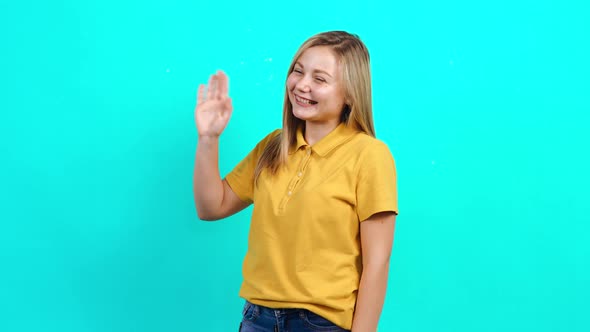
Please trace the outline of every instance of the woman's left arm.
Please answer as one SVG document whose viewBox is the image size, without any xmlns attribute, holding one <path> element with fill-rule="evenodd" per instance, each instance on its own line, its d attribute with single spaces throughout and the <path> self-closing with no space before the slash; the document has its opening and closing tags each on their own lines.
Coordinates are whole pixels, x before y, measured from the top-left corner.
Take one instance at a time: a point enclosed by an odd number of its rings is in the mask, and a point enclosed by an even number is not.
<svg viewBox="0 0 590 332">
<path fill-rule="evenodd" d="M 381 212 L 373 215 L 365 221 L 361 222 L 360 231 L 363 267 L 351 332 L 375 332 L 378 324 L 384 302 L 388 278 L 389 264 L 393 242 L 396 213 L 390 212 Z"/>
</svg>

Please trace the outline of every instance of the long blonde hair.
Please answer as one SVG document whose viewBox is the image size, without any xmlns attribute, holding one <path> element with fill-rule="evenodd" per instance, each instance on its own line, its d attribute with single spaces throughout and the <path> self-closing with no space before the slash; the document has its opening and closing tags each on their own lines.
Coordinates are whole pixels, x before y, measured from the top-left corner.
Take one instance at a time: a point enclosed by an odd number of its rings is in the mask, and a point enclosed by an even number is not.
<svg viewBox="0 0 590 332">
<path fill-rule="evenodd" d="M 341 121 L 347 126 L 375 137 L 372 112 L 370 61 L 368 50 L 358 36 L 342 31 L 331 31 L 318 34 L 310 38 L 302 44 L 294 56 L 288 71 L 287 76 L 293 71 L 295 64 L 304 51 L 314 46 L 329 46 L 334 53 L 341 66 L 342 72 L 342 79 L 345 97 L 345 105 L 341 115 Z M 285 92 L 283 110 L 283 127 L 281 133 L 269 141 L 259 159 L 255 170 L 254 179 L 256 183 L 262 171 L 266 169 L 273 175 L 287 162 L 289 148 L 296 145 L 296 134 L 299 126 L 304 126 L 305 122 L 295 117 L 292 111 L 292 105 L 289 99 L 287 86 Z"/>
</svg>

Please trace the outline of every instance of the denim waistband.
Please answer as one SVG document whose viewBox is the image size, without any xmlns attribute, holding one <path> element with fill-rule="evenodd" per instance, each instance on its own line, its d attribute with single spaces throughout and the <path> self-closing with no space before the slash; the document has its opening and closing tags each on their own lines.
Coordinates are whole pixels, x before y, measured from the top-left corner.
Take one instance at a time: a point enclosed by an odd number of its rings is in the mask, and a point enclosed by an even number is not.
<svg viewBox="0 0 590 332">
<path fill-rule="evenodd" d="M 261 305 L 255 304 L 249 301 L 245 301 L 250 305 L 253 306 L 254 310 L 259 312 L 260 313 L 272 313 L 273 315 L 278 314 L 284 315 L 293 314 L 297 314 L 301 312 L 301 311 L 305 311 L 305 309 L 297 308 L 274 308 L 266 307 Z"/>
</svg>

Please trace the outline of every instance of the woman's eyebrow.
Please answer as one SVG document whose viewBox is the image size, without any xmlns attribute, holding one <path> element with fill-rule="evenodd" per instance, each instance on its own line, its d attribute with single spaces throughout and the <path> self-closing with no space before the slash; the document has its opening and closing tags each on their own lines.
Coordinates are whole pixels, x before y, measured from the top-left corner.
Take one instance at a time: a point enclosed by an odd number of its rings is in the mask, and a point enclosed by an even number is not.
<svg viewBox="0 0 590 332">
<path fill-rule="evenodd" d="M 332 75 L 331 75 L 327 72 L 323 70 L 319 69 L 315 69 L 312 71 L 322 73 L 330 77 L 331 79 L 332 77 Z M 300 67 L 304 69 L 304 67 L 301 63 L 297 61 L 295 64 L 300 66 Z"/>
</svg>

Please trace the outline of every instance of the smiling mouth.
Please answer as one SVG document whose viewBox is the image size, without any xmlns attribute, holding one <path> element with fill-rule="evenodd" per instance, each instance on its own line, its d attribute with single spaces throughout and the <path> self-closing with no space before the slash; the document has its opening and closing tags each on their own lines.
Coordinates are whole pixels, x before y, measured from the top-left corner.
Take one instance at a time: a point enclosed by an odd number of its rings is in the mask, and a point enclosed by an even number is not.
<svg viewBox="0 0 590 332">
<path fill-rule="evenodd" d="M 314 105 L 318 103 L 315 101 L 303 98 L 297 95 L 295 95 L 295 99 L 298 103 L 308 105 Z"/>
</svg>

